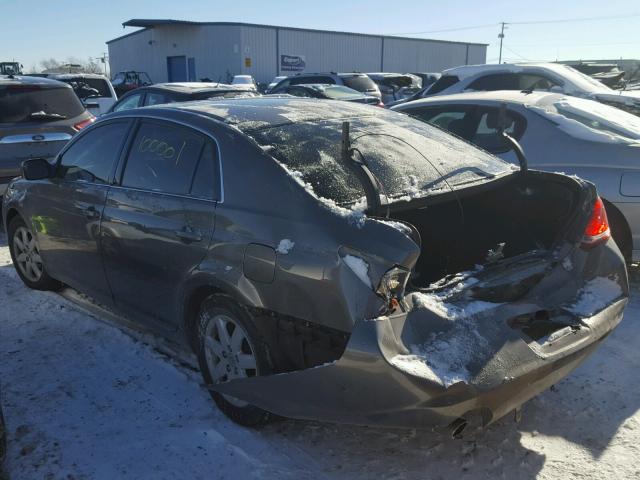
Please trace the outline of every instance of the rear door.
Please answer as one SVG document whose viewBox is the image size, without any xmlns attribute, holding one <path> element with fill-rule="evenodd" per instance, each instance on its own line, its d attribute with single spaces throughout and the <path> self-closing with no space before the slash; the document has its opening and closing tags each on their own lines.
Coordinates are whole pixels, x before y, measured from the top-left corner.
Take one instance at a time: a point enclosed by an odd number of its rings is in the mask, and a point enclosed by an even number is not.
<svg viewBox="0 0 640 480">
<path fill-rule="evenodd" d="M 36 230 L 44 261 L 52 276 L 106 304 L 111 304 L 111 295 L 106 279 L 100 254 L 100 222 L 111 178 L 132 122 L 125 120 L 114 120 L 92 128 L 70 145 L 59 157 L 55 177 L 32 185 L 30 192 L 31 220 Z"/>
<path fill-rule="evenodd" d="M 178 327 L 177 316 L 181 302 L 179 287 L 197 267 L 205 256 L 214 227 L 217 191 L 214 187 L 217 177 L 217 148 L 211 138 L 191 128 L 166 121 L 142 119 L 130 145 L 122 172 L 118 174 L 121 178 L 120 185 L 111 189 L 107 200 L 102 223 L 102 240 L 106 273 L 117 305 L 124 311 L 172 331 Z"/>
<path fill-rule="evenodd" d="M 13 84 L 0 87 L 0 179 L 12 178 L 19 175 L 20 164 L 25 160 L 31 158 L 42 158 L 53 159 L 76 132 L 73 122 L 80 122 L 86 110 L 71 88 L 66 86 L 58 88 L 40 85 Z"/>
</svg>

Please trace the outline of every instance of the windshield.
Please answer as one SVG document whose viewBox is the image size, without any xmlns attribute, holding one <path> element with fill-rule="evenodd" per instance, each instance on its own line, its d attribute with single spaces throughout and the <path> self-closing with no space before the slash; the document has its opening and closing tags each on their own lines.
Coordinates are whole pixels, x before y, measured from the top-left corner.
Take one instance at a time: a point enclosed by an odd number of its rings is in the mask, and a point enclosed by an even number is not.
<svg viewBox="0 0 640 480">
<path fill-rule="evenodd" d="M 17 123 L 33 121 L 56 120 L 75 117 L 83 113 L 85 109 L 71 88 L 43 88 L 31 85 L 13 85 L 0 88 L 0 123 Z"/>
<path fill-rule="evenodd" d="M 358 98 L 363 96 L 362 93 L 355 90 L 347 87 L 336 85 L 317 87 L 315 87 L 329 98 L 338 100 L 342 99 L 353 98 Z"/>
<path fill-rule="evenodd" d="M 352 75 L 348 76 L 341 76 L 343 83 L 348 87 L 361 92 L 373 90 L 376 90 L 376 85 L 368 76 L 364 75 Z"/>
<path fill-rule="evenodd" d="M 251 77 L 249 77 L 235 76 L 232 82 L 234 84 L 253 84 L 253 81 Z"/>
<path fill-rule="evenodd" d="M 628 143 L 636 143 L 640 138 L 640 118 L 623 110 L 593 101 L 574 97 L 564 97 L 559 99 L 555 96 L 550 99 L 539 102 L 534 106 L 527 106 L 532 110 L 550 120 L 567 133 L 577 138 L 594 141 L 608 141 Z"/>
<path fill-rule="evenodd" d="M 388 112 L 380 116 L 349 119 L 351 146 L 361 153 L 369 168 L 380 181 L 389 201 L 405 201 L 469 184 L 487 180 L 512 171 L 514 167 L 442 131 L 407 116 L 393 112 Z M 250 133 L 260 145 L 272 147 L 270 153 L 290 170 L 300 173 L 301 179 L 312 186 L 316 195 L 343 204 L 355 203 L 366 194 L 350 165 L 346 164 L 341 157 L 342 120 L 324 120 L 314 122 L 289 124 L 256 131 Z"/>
</svg>

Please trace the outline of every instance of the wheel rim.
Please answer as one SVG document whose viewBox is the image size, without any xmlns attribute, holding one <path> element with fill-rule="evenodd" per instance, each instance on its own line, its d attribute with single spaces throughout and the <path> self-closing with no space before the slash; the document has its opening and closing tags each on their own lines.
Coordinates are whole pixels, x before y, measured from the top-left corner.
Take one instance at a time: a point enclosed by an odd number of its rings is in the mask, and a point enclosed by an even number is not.
<svg viewBox="0 0 640 480">
<path fill-rule="evenodd" d="M 226 382 L 233 379 L 250 377 L 258 375 L 257 364 L 254 349 L 245 330 L 239 323 L 229 316 L 220 314 L 211 318 L 206 327 L 204 341 L 204 347 L 208 370 L 214 383 Z M 245 407 L 248 403 L 228 395 L 223 395 L 226 400 L 237 407 Z"/>
<path fill-rule="evenodd" d="M 15 232 L 13 238 L 13 250 L 17 266 L 22 275 L 32 282 L 36 282 L 40 280 L 44 272 L 44 268 L 35 236 L 25 227 L 20 226 Z"/>
</svg>

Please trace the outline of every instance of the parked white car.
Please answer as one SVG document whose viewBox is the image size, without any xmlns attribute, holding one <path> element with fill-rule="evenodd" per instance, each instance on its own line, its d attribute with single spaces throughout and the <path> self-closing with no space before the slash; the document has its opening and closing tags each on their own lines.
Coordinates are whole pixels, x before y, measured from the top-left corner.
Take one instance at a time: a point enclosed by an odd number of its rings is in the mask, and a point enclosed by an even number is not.
<svg viewBox="0 0 640 480">
<path fill-rule="evenodd" d="M 239 87 L 243 87 L 249 90 L 253 90 L 257 91 L 257 85 L 255 79 L 250 75 L 235 75 L 232 80 L 231 84 Z"/>
<path fill-rule="evenodd" d="M 79 73 L 75 74 L 51 74 L 47 77 L 70 84 L 89 112 L 96 116 L 106 113 L 117 100 L 117 95 L 109 79 L 102 75 L 96 74 Z"/>
<path fill-rule="evenodd" d="M 470 91 L 486 91 L 507 90 L 530 91 L 547 91 L 591 99 L 626 110 L 640 116 L 640 91 L 623 91 L 613 90 L 600 82 L 566 65 L 553 63 L 520 63 L 516 64 L 494 64 L 463 66 L 445 70 L 440 78 L 429 88 L 421 94 L 422 98 L 437 95 L 445 95 Z"/>
<path fill-rule="evenodd" d="M 528 93 L 512 91 L 478 92 L 433 97 L 395 106 L 393 110 L 405 113 L 446 130 L 512 163 L 518 164 L 517 156 L 500 135 L 502 108 L 505 131 L 518 140 L 523 148 L 531 168 L 577 175 L 594 183 L 605 203 L 614 238 L 627 260 L 640 261 L 640 118 L 621 110 L 590 100 L 559 94 L 540 92 Z"/>
</svg>

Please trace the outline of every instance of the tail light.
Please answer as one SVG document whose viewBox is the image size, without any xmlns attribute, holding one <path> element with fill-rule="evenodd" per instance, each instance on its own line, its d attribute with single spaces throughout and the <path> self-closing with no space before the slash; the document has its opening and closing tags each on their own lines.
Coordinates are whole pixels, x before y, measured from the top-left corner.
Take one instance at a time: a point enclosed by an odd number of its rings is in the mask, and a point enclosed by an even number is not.
<svg viewBox="0 0 640 480">
<path fill-rule="evenodd" d="M 96 117 L 92 115 L 91 117 L 73 125 L 73 127 L 76 131 L 80 131 L 81 130 L 92 123 L 96 120 Z"/>
<path fill-rule="evenodd" d="M 585 230 L 581 245 L 581 248 L 586 249 L 590 249 L 607 241 L 611 236 L 608 220 L 604 204 L 601 198 L 597 197 L 594 203 L 591 216 Z"/>
<path fill-rule="evenodd" d="M 377 104 L 376 105 L 376 106 L 384 108 L 385 106 L 383 102 L 381 101 L 383 100 L 379 100 Z"/>
</svg>

